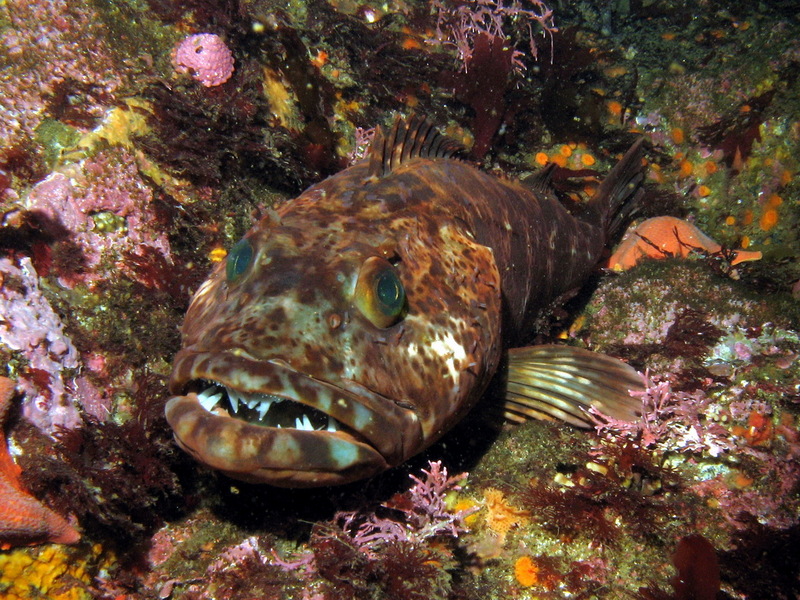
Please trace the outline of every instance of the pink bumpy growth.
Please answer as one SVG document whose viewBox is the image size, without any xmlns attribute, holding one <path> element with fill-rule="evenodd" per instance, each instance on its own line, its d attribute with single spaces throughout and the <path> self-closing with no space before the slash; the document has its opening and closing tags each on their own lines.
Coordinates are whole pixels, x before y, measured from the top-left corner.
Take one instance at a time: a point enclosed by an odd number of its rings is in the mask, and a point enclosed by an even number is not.
<svg viewBox="0 0 800 600">
<path fill-rule="evenodd" d="M 191 71 L 193 77 L 206 87 L 212 87 L 225 83 L 231 76 L 234 70 L 234 61 L 231 51 L 220 37 L 214 34 L 197 34 L 188 37 L 179 44 L 173 54 L 173 61 L 176 71 L 183 73 Z"/>
</svg>

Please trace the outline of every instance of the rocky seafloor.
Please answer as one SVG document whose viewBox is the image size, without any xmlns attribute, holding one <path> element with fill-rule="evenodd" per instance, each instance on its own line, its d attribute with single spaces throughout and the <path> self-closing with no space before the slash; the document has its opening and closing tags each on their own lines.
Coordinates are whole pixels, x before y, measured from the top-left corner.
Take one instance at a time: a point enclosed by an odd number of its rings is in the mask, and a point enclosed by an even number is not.
<svg viewBox="0 0 800 600">
<path fill-rule="evenodd" d="M 8 0 L 0 4 L 0 358 L 15 391 L 3 406 L 10 461 L 0 460 L 0 565 L 0 597 L 12 599 L 340 599 L 491 598 L 792 599 L 800 596 L 800 465 L 800 183 L 800 19 L 792 2 L 727 3 L 666 0 L 611 2 L 355 2 Z M 423 114 L 469 150 L 469 158 L 501 176 L 523 177 L 554 161 L 561 169 L 552 184 L 565 201 L 584 199 L 627 147 L 644 136 L 648 175 L 639 219 L 669 215 L 688 220 L 724 246 L 718 253 L 692 248 L 618 272 L 604 270 L 531 338 L 579 346 L 621 358 L 643 373 L 641 422 L 598 421 L 594 432 L 539 420 L 516 426 L 498 424 L 491 394 L 440 442 L 400 467 L 365 482 L 321 490 L 285 490 L 237 482 L 203 468 L 175 446 L 163 412 L 172 360 L 180 345 L 179 328 L 192 293 L 257 217 L 361 157 L 372 127 L 390 124 L 396 114 Z M 221 39 L 218 73 L 200 78 L 200 66 L 181 65 L 180 44 L 198 33 Z M 761 252 L 761 259 L 733 264 L 733 249 Z M 29 515 L 59 516 L 49 528 Z"/>
</svg>

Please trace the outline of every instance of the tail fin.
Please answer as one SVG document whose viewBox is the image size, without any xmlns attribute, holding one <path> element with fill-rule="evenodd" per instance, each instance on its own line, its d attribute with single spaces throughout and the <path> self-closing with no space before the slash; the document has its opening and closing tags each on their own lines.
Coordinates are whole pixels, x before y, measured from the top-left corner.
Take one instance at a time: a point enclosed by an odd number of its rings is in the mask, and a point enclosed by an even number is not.
<svg viewBox="0 0 800 600">
<path fill-rule="evenodd" d="M 640 138 L 626 153 L 605 178 L 591 201 L 597 211 L 601 216 L 607 240 L 614 240 L 620 236 L 623 228 L 636 209 L 639 201 L 644 193 L 641 186 L 644 179 L 643 158 L 643 138 Z"/>
</svg>

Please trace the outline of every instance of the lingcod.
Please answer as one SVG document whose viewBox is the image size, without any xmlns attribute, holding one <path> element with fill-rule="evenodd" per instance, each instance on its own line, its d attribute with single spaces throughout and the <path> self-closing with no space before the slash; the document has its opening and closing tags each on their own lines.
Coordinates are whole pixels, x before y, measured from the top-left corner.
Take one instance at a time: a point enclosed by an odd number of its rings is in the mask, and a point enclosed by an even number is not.
<svg viewBox="0 0 800 600">
<path fill-rule="evenodd" d="M 629 394 L 641 381 L 632 367 L 614 358 L 567 345 L 524 345 L 536 323 L 591 277 L 607 247 L 642 194 L 643 164 L 641 142 L 635 143 L 586 201 L 566 207 L 551 189 L 549 169 L 521 181 L 496 177 L 457 157 L 458 146 L 435 129 L 427 119 L 413 116 L 377 132 L 366 158 L 323 181 L 265 215 L 229 252 L 195 293 L 182 325 L 182 346 L 175 359 L 165 413 L 178 444 L 199 461 L 234 478 L 284 487 L 328 486 L 357 481 L 396 466 L 433 444 L 471 409 L 502 370 L 506 415 L 512 420 L 547 418 L 587 427 L 592 406 L 614 418 L 633 419 L 640 404 Z"/>
</svg>

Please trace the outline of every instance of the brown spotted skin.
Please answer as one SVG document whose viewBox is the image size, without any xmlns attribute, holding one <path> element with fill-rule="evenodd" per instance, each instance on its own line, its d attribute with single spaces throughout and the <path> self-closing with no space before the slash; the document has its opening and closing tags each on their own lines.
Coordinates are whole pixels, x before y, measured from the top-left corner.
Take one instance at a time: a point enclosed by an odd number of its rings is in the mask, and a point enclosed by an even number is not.
<svg viewBox="0 0 800 600">
<path fill-rule="evenodd" d="M 358 164 L 314 186 L 258 223 L 247 235 L 256 255 L 244 276 L 229 284 L 221 264 L 194 296 L 183 327 L 183 347 L 176 357 L 167 416 L 180 445 L 204 463 L 237 478 L 283 486 L 318 486 L 349 482 L 397 465 L 436 441 L 479 400 L 515 333 L 522 335 L 553 300 L 580 285 L 594 268 L 606 243 L 603 227 L 572 218 L 555 199 L 536 195 L 517 183 L 498 180 L 463 162 L 445 158 L 412 158 L 381 177 L 370 176 L 367 163 Z M 275 394 L 318 408 L 346 425 L 346 431 L 331 433 L 262 427 L 204 411 L 186 385 L 197 379 L 213 380 L 240 391 Z M 388 329 L 376 327 L 355 307 L 353 295 L 358 271 L 367 259 L 378 255 L 394 263 L 407 295 L 407 314 Z"/>
</svg>

